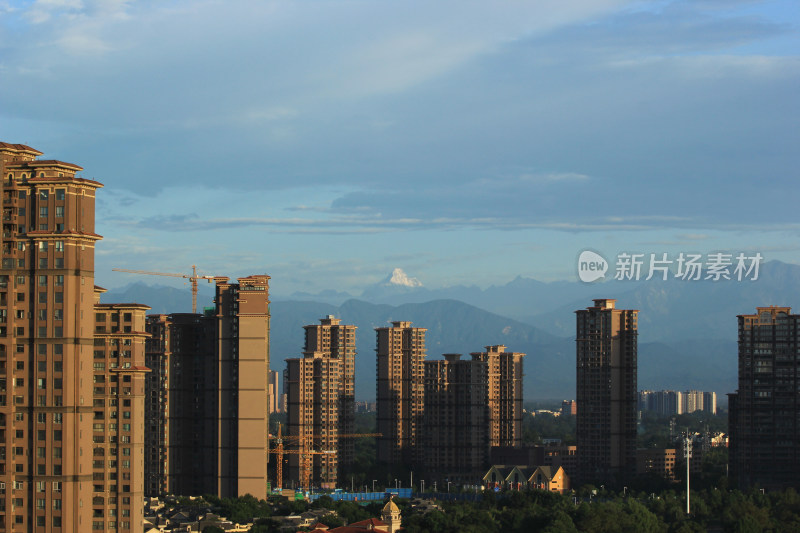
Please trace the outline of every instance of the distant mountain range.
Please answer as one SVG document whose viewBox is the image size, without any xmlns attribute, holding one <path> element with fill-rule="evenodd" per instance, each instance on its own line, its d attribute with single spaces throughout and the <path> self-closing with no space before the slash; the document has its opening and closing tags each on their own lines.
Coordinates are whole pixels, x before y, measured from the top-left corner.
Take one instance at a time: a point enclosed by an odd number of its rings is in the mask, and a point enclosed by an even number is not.
<svg viewBox="0 0 800 533">
<path fill-rule="evenodd" d="M 758 281 L 640 281 L 585 284 L 576 281 L 546 283 L 520 277 L 502 286 L 428 289 L 398 268 L 380 283 L 367 288 L 361 293 L 372 301 L 352 299 L 346 293 L 327 291 L 320 294 L 293 294 L 292 299 L 272 301 L 271 367 L 282 372 L 285 358 L 301 356 L 304 325 L 313 324 L 329 313 L 358 328 L 357 337 L 356 391 L 359 398 L 373 398 L 375 385 L 374 328 L 387 325 L 393 320 L 411 320 L 415 326 L 427 328 L 428 359 L 439 358 L 442 353 L 481 351 L 486 344 L 505 344 L 509 350 L 525 352 L 525 398 L 574 398 L 575 376 L 574 311 L 589 306 L 593 298 L 618 298 L 617 307 L 639 309 L 639 388 L 715 390 L 719 395 L 735 391 L 737 370 L 736 315 L 754 312 L 756 306 L 785 305 L 800 308 L 800 267 L 773 261 L 762 266 Z M 137 283 L 106 293 L 103 302 L 140 302 L 151 306 L 154 313 L 189 312 L 191 307 L 191 291 Z M 213 295 L 202 285 L 197 306 L 212 306 Z"/>
</svg>

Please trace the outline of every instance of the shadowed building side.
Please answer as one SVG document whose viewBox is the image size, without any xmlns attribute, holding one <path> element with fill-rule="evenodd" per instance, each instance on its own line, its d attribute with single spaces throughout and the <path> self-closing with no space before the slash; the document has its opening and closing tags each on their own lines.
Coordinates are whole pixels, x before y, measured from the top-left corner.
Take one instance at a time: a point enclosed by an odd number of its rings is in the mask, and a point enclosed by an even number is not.
<svg viewBox="0 0 800 533">
<path fill-rule="evenodd" d="M 579 483 L 598 482 L 609 484 L 620 484 L 636 474 L 637 383 L 637 325 L 638 311 L 615 309 L 615 299 L 594 299 L 594 306 L 576 312 L 577 324 L 576 341 L 577 363 L 577 425 L 576 429 Z"/>
</svg>

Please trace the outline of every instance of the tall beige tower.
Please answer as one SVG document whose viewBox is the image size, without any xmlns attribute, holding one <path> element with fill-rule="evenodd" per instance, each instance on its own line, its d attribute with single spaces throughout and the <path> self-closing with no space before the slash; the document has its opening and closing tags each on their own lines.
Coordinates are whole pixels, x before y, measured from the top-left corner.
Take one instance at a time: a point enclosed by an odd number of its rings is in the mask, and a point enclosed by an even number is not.
<svg viewBox="0 0 800 533">
<path fill-rule="evenodd" d="M 227 278 L 217 278 L 216 293 L 217 345 L 216 393 L 218 400 L 216 445 L 219 453 L 217 468 L 217 492 L 220 497 L 237 497 L 250 494 L 262 500 L 267 497 L 268 403 L 269 339 L 270 320 L 267 275 L 256 275 L 238 279 L 238 284 L 228 283 Z"/>
<path fill-rule="evenodd" d="M 524 353 L 516 352 L 507 352 L 504 345 L 485 346 L 486 352 L 475 352 L 471 353 L 473 360 L 487 363 L 488 377 L 489 435 L 489 446 L 517 447 L 521 446 L 523 407 L 523 361 Z"/>
<path fill-rule="evenodd" d="M 0 461 L 0 528 L 6 531 L 87 531 L 93 526 L 93 438 L 108 442 L 109 433 L 93 431 L 94 247 L 101 237 L 94 232 L 95 194 L 101 183 L 76 176 L 81 166 L 54 160 L 36 160 L 43 153 L 26 145 L 0 143 L 0 185 L 3 201 L 2 242 L 0 261 L 0 434 L 2 438 Z"/>
<path fill-rule="evenodd" d="M 616 309 L 614 299 L 595 299 L 592 307 L 576 311 L 577 323 L 576 340 L 577 362 L 577 426 L 576 430 L 579 482 L 594 482 L 619 485 L 636 472 L 637 385 L 637 371 L 638 311 Z"/>
<path fill-rule="evenodd" d="M 376 328 L 377 340 L 376 350 L 377 362 L 377 431 L 383 435 L 377 439 L 377 461 L 388 464 L 418 464 L 421 460 L 418 448 L 418 440 L 424 408 L 424 361 L 426 356 L 425 337 L 426 329 L 411 326 L 411 322 L 397 321 L 390 327 Z"/>
</svg>

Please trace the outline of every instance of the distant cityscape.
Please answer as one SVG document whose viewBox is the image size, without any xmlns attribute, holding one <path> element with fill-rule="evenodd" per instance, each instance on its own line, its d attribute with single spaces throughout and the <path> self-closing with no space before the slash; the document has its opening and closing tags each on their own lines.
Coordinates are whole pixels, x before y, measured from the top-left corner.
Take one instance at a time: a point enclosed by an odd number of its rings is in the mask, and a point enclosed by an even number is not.
<svg viewBox="0 0 800 533">
<path fill-rule="evenodd" d="M 691 413 L 717 414 L 716 391 L 638 390 L 639 311 L 617 308 L 615 298 L 594 299 L 591 306 L 575 311 L 575 399 L 564 399 L 558 417 L 575 417 L 575 444 L 542 438 L 541 446 L 523 443 L 523 375 L 542 371 L 534 358 L 490 338 L 468 355 L 449 353 L 427 360 L 426 325 L 398 319 L 367 334 L 375 336 L 375 402 L 356 401 L 356 357 L 356 326 L 330 314 L 303 326 L 303 350 L 285 361 L 284 372 L 270 371 L 270 276 L 261 273 L 235 279 L 214 275 L 215 305 L 200 312 L 148 314 L 147 302 L 101 303 L 105 289 L 94 284 L 95 245 L 103 238 L 95 232 L 95 195 L 103 184 L 76 176 L 80 165 L 38 158 L 44 153 L 25 145 L 0 143 L 0 173 L 3 185 L 3 252 L 0 267 L 0 502 L 0 531 L 142 531 L 146 497 L 211 495 L 232 498 L 348 488 L 346 473 L 357 472 L 357 443 L 373 438 L 375 463 L 397 479 L 423 472 L 429 487 L 535 488 L 564 494 L 583 484 L 621 488 L 645 473 L 676 480 L 676 465 L 690 449 L 695 470 L 709 448 L 729 446 L 730 475 L 739 488 L 800 488 L 800 318 L 787 307 L 768 306 L 738 317 L 738 390 L 728 395 L 729 434 L 674 432 L 675 447 L 638 448 L 637 429 L 645 411 L 668 417 Z M 383 514 L 395 531 L 400 522 L 400 510 L 390 500 Z M 374 413 L 374 429 L 358 429 L 357 415 Z M 285 416 L 286 424 L 271 428 L 270 414 Z"/>
</svg>

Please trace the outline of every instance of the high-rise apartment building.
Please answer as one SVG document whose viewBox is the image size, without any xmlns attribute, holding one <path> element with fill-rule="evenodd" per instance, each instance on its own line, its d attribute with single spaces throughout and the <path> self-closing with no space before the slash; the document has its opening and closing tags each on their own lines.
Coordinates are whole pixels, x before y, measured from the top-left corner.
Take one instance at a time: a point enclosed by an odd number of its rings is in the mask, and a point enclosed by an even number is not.
<svg viewBox="0 0 800 533">
<path fill-rule="evenodd" d="M 150 334 L 147 345 L 147 356 L 151 366 L 147 390 L 147 423 L 146 440 L 151 448 L 146 449 L 146 496 L 156 496 L 167 494 L 190 495 L 217 493 L 216 477 L 218 457 L 216 440 L 218 401 L 215 391 L 217 370 L 216 347 L 216 321 L 213 314 L 176 313 L 169 315 L 151 315 L 147 317 L 147 330 Z"/>
<path fill-rule="evenodd" d="M 667 416 L 702 411 L 716 415 L 717 409 L 716 393 L 704 391 L 683 391 L 667 390 L 657 391 L 643 390 L 638 392 L 638 408 L 642 411 L 651 411 L 663 416 Z"/>
<path fill-rule="evenodd" d="M 474 360 L 486 362 L 488 369 L 488 397 L 490 429 L 489 434 L 489 446 L 517 447 L 521 445 L 523 408 L 523 361 L 524 353 L 505 351 L 506 347 L 502 345 L 485 346 L 486 352 L 475 352 L 471 354 Z"/>
<path fill-rule="evenodd" d="M 211 493 L 223 497 L 236 497 L 248 494 L 264 499 L 267 494 L 267 442 L 268 420 L 269 316 L 268 275 L 257 275 L 238 279 L 238 283 L 230 283 L 227 277 L 216 277 L 215 308 L 204 314 L 180 313 L 148 316 L 148 330 L 152 336 L 147 357 L 166 366 L 167 396 L 165 400 L 158 400 L 159 392 L 148 388 L 147 395 L 153 409 L 160 409 L 161 413 L 148 415 L 166 419 L 166 442 L 160 442 L 158 453 L 147 453 L 152 460 L 147 472 L 167 471 L 165 492 L 184 495 Z M 158 442 L 160 436 L 148 434 L 147 442 Z M 156 424 L 148 424 L 149 430 L 165 431 Z"/>
<path fill-rule="evenodd" d="M 411 322 L 403 321 L 396 321 L 389 327 L 376 328 L 377 384 L 377 428 L 382 437 L 377 437 L 377 457 L 379 462 L 390 464 L 416 464 L 420 462 L 418 454 L 418 440 L 424 408 L 424 371 L 423 364 L 426 356 L 425 339 L 426 329 L 411 327 Z"/>
<path fill-rule="evenodd" d="M 167 482 L 169 471 L 168 451 L 169 433 L 168 405 L 169 369 L 171 353 L 170 332 L 167 315 L 147 315 L 145 329 L 148 334 L 145 344 L 145 365 L 151 372 L 145 376 L 145 433 L 144 496 L 157 497 L 168 493 Z"/>
<path fill-rule="evenodd" d="M 91 530 L 112 531 L 138 531 L 141 527 L 143 515 L 145 408 L 145 376 L 151 371 L 145 365 L 145 316 L 148 306 L 133 303 L 109 304 L 98 303 L 104 289 L 96 288 L 94 347 L 92 370 L 93 393 L 92 400 L 92 522 Z M 78 530 L 91 529 L 85 526 Z"/>
<path fill-rule="evenodd" d="M 656 391 L 644 390 L 638 392 L 638 409 L 642 411 L 651 411 L 663 416 L 669 416 L 683 413 L 685 408 L 685 400 L 684 395 L 681 391 L 668 390 Z"/>
<path fill-rule="evenodd" d="M 356 326 L 340 324 L 340 320 L 329 314 L 326 318 L 320 319 L 320 324 L 304 326 L 305 333 L 304 354 L 319 352 L 326 356 L 339 360 L 341 375 L 340 379 L 341 387 L 338 392 L 338 433 L 343 434 L 354 434 L 355 400 L 355 382 Z M 354 440 L 349 438 L 339 440 L 337 448 L 339 467 L 348 468 L 352 465 L 354 457 Z"/>
<path fill-rule="evenodd" d="M 576 434 L 578 451 L 580 482 L 601 481 L 607 483 L 620 483 L 636 472 L 637 378 L 637 311 L 616 309 L 614 299 L 595 299 L 592 307 L 576 311 L 577 322 L 576 341 L 577 365 L 577 423 Z"/>
<path fill-rule="evenodd" d="M 338 393 L 342 386 L 341 377 L 342 362 L 338 359 L 327 357 L 321 352 L 306 352 L 302 358 L 287 359 L 284 386 L 287 393 L 287 434 L 298 438 L 291 441 L 297 445 L 296 449 L 304 455 L 292 454 L 288 455 L 288 479 L 299 486 L 307 482 L 317 486 L 326 486 L 335 485 L 338 477 L 338 430 L 339 412 Z M 306 456 L 306 452 L 327 452 Z M 285 486 L 282 479 L 278 486 Z"/>
<path fill-rule="evenodd" d="M 216 445 L 219 453 L 217 468 L 217 493 L 222 497 L 238 497 L 249 494 L 264 500 L 267 495 L 268 429 L 268 398 L 267 375 L 269 368 L 269 334 L 270 322 L 267 274 L 238 278 L 238 283 L 228 283 L 227 278 L 216 278 L 217 365 L 215 390 L 218 398 Z"/>
<path fill-rule="evenodd" d="M 729 471 L 742 489 L 753 487 L 772 489 L 789 487 L 800 488 L 800 315 L 791 314 L 791 307 L 756 307 L 756 315 L 738 315 L 738 392 L 729 396 Z"/>
<path fill-rule="evenodd" d="M 309 467 L 308 479 L 311 483 L 334 487 L 337 482 L 340 468 L 351 465 L 353 456 L 353 441 L 339 436 L 354 433 L 354 388 L 355 326 L 341 324 L 339 319 L 329 316 L 320 320 L 320 324 L 304 326 L 305 338 L 303 358 L 287 359 L 284 386 L 287 396 L 287 435 L 303 438 L 292 440 L 298 443 L 298 451 L 334 452 L 313 454 L 310 461 L 304 464 L 305 456 L 294 454 L 288 455 L 289 479 L 299 482 L 304 481 L 303 471 Z"/>
<path fill-rule="evenodd" d="M 268 376 L 268 385 L 269 407 L 269 413 L 271 414 L 280 412 L 279 399 L 279 372 L 270 370 Z"/>
<path fill-rule="evenodd" d="M 474 480 L 482 475 L 488 460 L 490 429 L 494 427 L 490 422 L 490 391 L 489 364 L 478 356 L 473 355 L 472 360 L 460 360 L 460 354 L 445 354 L 443 360 L 424 361 L 424 386 L 425 398 L 423 422 L 420 439 L 423 464 L 428 475 L 455 482 Z"/>
<path fill-rule="evenodd" d="M 94 277 L 94 245 L 101 237 L 94 233 L 95 192 L 102 184 L 76 176 L 81 166 L 54 160 L 36 160 L 43 153 L 25 145 L 0 143 L 0 181 L 3 201 L 2 252 L 0 259 L 0 466 L 0 531 L 84 531 L 92 528 L 93 490 L 93 409 Z"/>
</svg>

